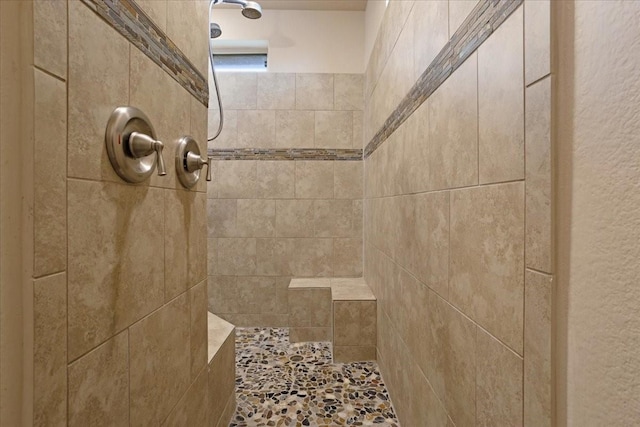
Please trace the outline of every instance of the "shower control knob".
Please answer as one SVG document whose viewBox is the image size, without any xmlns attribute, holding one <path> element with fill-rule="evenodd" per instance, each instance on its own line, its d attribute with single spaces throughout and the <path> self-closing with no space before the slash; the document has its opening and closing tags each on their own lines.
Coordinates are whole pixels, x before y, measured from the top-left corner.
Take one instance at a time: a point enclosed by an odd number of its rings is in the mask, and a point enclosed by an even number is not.
<svg viewBox="0 0 640 427">
<path fill-rule="evenodd" d="M 181 183 L 187 188 L 193 188 L 200 178 L 202 167 L 207 166 L 207 171 L 206 180 L 211 181 L 211 157 L 202 157 L 200 153 L 200 149 L 196 141 L 190 136 L 183 136 L 178 140 L 175 160 L 176 162 L 176 173 Z"/>
<path fill-rule="evenodd" d="M 129 149 L 133 157 L 138 158 L 147 156 L 153 154 L 155 151 L 158 174 L 160 176 L 166 176 L 166 168 L 162 154 L 164 146 L 162 142 L 156 140 L 145 134 L 133 131 L 129 137 Z"/>
</svg>

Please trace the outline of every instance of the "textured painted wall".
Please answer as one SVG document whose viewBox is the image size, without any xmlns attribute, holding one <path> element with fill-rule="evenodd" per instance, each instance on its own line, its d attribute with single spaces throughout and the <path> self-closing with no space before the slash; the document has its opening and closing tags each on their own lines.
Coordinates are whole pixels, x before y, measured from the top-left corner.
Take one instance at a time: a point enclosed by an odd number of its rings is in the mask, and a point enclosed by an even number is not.
<svg viewBox="0 0 640 427">
<path fill-rule="evenodd" d="M 558 137 L 559 205 L 558 312 L 560 321 L 557 341 L 561 363 L 558 371 L 559 425 L 581 426 L 610 425 L 636 425 L 640 417 L 640 310 L 640 266 L 638 262 L 640 233 L 640 168 L 640 81 L 638 77 L 640 42 L 640 5 L 636 2 L 601 2 L 562 3 L 556 29 L 559 39 L 559 96 Z"/>
</svg>

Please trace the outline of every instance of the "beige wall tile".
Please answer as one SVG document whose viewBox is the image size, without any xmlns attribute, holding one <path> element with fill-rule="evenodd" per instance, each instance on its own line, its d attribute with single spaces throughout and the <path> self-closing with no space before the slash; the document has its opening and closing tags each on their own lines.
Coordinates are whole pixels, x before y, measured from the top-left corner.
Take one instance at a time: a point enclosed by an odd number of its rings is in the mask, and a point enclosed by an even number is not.
<svg viewBox="0 0 640 427">
<path fill-rule="evenodd" d="M 528 0 L 524 2 L 524 12 L 525 16 L 524 29 L 525 81 L 527 85 L 545 76 L 551 72 L 551 2 L 548 0 L 537 1 Z"/>
<path fill-rule="evenodd" d="M 303 342 L 325 342 L 333 340 L 332 339 L 331 327 L 291 327 L 289 330 L 289 336 L 290 342 L 294 343 Z"/>
<path fill-rule="evenodd" d="M 315 130 L 315 112 L 309 111 L 284 110 L 275 112 L 276 118 L 276 134 L 275 147 L 282 148 L 308 148 L 314 146 Z"/>
<path fill-rule="evenodd" d="M 166 32 L 167 20 L 167 0 L 137 0 L 136 2 L 140 7 L 158 27 L 162 30 Z"/>
<path fill-rule="evenodd" d="M 237 237 L 237 199 L 207 199 L 208 235 L 211 237 Z"/>
<path fill-rule="evenodd" d="M 256 268 L 256 238 L 220 238 L 218 241 L 218 273 L 224 275 L 254 275 Z"/>
<path fill-rule="evenodd" d="M 130 327 L 130 387 L 131 424 L 159 424 L 168 416 L 170 411 L 187 390 L 190 383 L 190 352 L 184 350 L 189 348 L 190 328 L 189 300 L 186 293 L 170 302 L 151 315 Z"/>
<path fill-rule="evenodd" d="M 295 177 L 295 194 L 296 198 L 303 198 L 314 199 L 329 198 L 333 197 L 334 193 L 333 183 L 334 183 L 333 162 L 329 161 L 295 161 L 296 168 Z"/>
<path fill-rule="evenodd" d="M 364 107 L 364 89 L 363 74 L 334 74 L 334 108 L 337 110 L 354 110 L 361 111 Z"/>
<path fill-rule="evenodd" d="M 190 97 L 190 105 L 191 109 L 190 120 L 190 134 L 196 141 L 200 150 L 201 156 L 207 156 L 207 128 L 208 112 L 207 107 L 202 104 L 195 97 Z M 200 192 L 207 192 L 207 187 L 206 174 L 208 171 L 203 168 L 200 179 L 192 190 Z"/>
<path fill-rule="evenodd" d="M 362 228 L 362 206 L 360 201 L 333 199 L 328 200 L 316 200 L 314 203 L 314 209 L 315 237 L 356 237 L 360 235 Z"/>
<path fill-rule="evenodd" d="M 207 308 L 208 304 L 207 293 L 207 279 L 200 283 L 189 290 L 190 329 L 190 363 L 191 381 L 195 381 L 199 374 L 206 366 L 208 361 L 207 354 L 208 343 Z"/>
<path fill-rule="evenodd" d="M 358 276 L 362 275 L 362 262 L 363 251 L 362 253 L 363 241 L 361 238 L 337 238 L 333 240 L 333 255 L 334 259 L 333 268 L 333 276 Z"/>
<path fill-rule="evenodd" d="M 315 209 L 313 200 L 276 200 L 276 232 L 279 237 L 313 237 L 315 229 L 314 215 Z"/>
<path fill-rule="evenodd" d="M 523 389 L 522 379 L 523 373 L 523 359 L 480 328 L 478 328 L 476 345 L 477 355 L 476 400 L 476 426 L 522 425 Z"/>
<path fill-rule="evenodd" d="M 270 237 L 275 236 L 276 224 L 276 200 L 254 199 L 239 199 L 237 202 L 237 226 L 238 236 L 245 237 Z"/>
<path fill-rule="evenodd" d="M 492 35 L 478 50 L 478 73 L 479 153 L 480 183 L 488 183 L 522 179 L 524 175 L 524 108 L 523 55 L 523 10 L 521 6 Z"/>
<path fill-rule="evenodd" d="M 221 161 L 211 160 L 210 165 L 212 172 L 212 180 L 206 183 L 207 189 L 206 193 L 208 199 L 213 198 L 217 198 L 219 191 L 219 180 L 220 172 L 219 174 L 220 165 Z"/>
<path fill-rule="evenodd" d="M 331 327 L 331 317 L 332 309 L 331 292 L 330 288 L 307 288 L 305 289 L 289 289 L 290 323 L 292 327 Z"/>
<path fill-rule="evenodd" d="M 275 310 L 276 300 L 276 289 L 274 277 L 237 277 L 238 307 L 239 313 L 270 313 Z"/>
<path fill-rule="evenodd" d="M 320 74 L 306 73 L 304 74 L 296 74 L 296 109 L 301 110 L 333 110 L 334 106 L 334 74 Z"/>
<path fill-rule="evenodd" d="M 170 160 L 175 150 L 176 140 L 182 136 L 190 133 L 190 95 L 162 69 L 138 49 L 134 48 L 131 52 L 130 61 L 130 103 L 143 111 L 148 117 L 156 133 L 156 138 L 164 142 L 165 146 L 164 154 L 165 162 L 172 166 Z M 172 188 L 183 188 L 176 178 L 175 168 L 167 166 L 167 176 L 161 177 L 154 173 L 149 180 L 150 185 Z M 167 103 L 164 98 L 158 96 L 157 87 L 162 87 L 163 91 L 171 102 Z"/>
<path fill-rule="evenodd" d="M 216 425 L 217 421 L 222 417 L 225 410 L 225 404 L 234 393 L 235 387 L 235 333 L 232 333 L 225 341 L 220 348 L 209 364 L 208 383 L 208 400 L 209 419 L 211 424 Z"/>
<path fill-rule="evenodd" d="M 215 275 L 217 271 L 217 239 L 213 238 L 208 238 L 207 249 L 207 274 L 210 276 Z"/>
<path fill-rule="evenodd" d="M 552 273 L 553 269 L 552 200 L 551 133 L 551 78 L 547 78 L 526 89 L 526 123 L 525 127 L 526 171 L 526 265 L 531 268 Z"/>
<path fill-rule="evenodd" d="M 362 149 L 366 146 L 366 141 L 364 141 L 364 113 L 361 111 L 353 111 L 353 129 L 352 148 L 358 149 Z"/>
<path fill-rule="evenodd" d="M 220 135 L 212 141 L 208 141 L 208 148 L 236 148 L 238 145 L 238 111 L 225 108 L 224 111 L 224 120 L 222 129 Z M 219 127 L 220 116 L 217 108 L 217 104 L 210 104 L 210 107 L 216 107 L 208 109 L 208 138 L 213 138 L 216 134 Z"/>
<path fill-rule="evenodd" d="M 459 28 L 460 28 L 464 21 L 471 12 L 478 2 L 477 0 L 449 0 L 449 37 L 450 39 Z"/>
<path fill-rule="evenodd" d="M 256 73 L 243 73 L 245 72 L 231 73 L 226 72 L 224 73 L 217 73 L 217 77 L 220 89 L 221 96 L 225 110 L 227 109 L 236 110 L 257 110 L 257 103 L 258 79 Z M 217 105 L 217 100 L 215 97 L 215 91 L 210 91 L 210 105 Z"/>
<path fill-rule="evenodd" d="M 376 360 L 376 350 L 375 346 L 333 346 L 333 359 L 334 363 L 345 363 L 361 361 L 372 361 Z"/>
<path fill-rule="evenodd" d="M 166 30 L 167 34 L 176 45 L 189 59 L 197 67 L 201 74 L 207 75 L 208 47 L 208 38 L 209 32 L 207 6 L 206 2 L 199 0 L 167 0 L 167 25 Z"/>
<path fill-rule="evenodd" d="M 237 280 L 236 276 L 209 276 L 208 281 L 208 310 L 215 314 L 226 313 L 234 313 L 238 312 L 238 293 L 236 284 Z"/>
<path fill-rule="evenodd" d="M 220 161 L 217 166 L 218 198 L 255 198 L 257 191 L 257 170 L 256 161 Z"/>
<path fill-rule="evenodd" d="M 353 114 L 349 111 L 315 111 L 315 147 L 328 148 L 352 148 L 353 126 Z"/>
<path fill-rule="evenodd" d="M 67 258 L 66 222 L 67 218 L 66 205 L 66 141 L 67 137 L 66 98 L 66 84 L 36 69 L 34 70 L 35 100 L 34 120 L 35 124 L 34 147 L 34 207 L 33 216 L 34 238 L 34 260 L 33 273 L 34 277 L 66 270 Z M 40 7 L 47 9 L 58 9 L 47 2 L 34 2 L 36 12 Z M 61 6 L 62 11 L 67 8 Z M 41 3 L 48 4 L 42 7 Z"/>
<path fill-rule="evenodd" d="M 429 182 L 430 189 L 444 189 L 472 185 L 478 183 L 478 116 L 477 93 L 477 55 L 473 54 L 428 100 L 429 117 L 428 156 Z"/>
<path fill-rule="evenodd" d="M 239 148 L 270 148 L 274 147 L 276 142 L 275 121 L 275 111 L 267 110 L 240 110 L 238 113 L 238 139 L 237 143 Z"/>
<path fill-rule="evenodd" d="M 33 309 L 34 313 L 33 338 L 34 343 L 33 356 L 34 393 L 33 397 L 34 425 L 67 425 L 67 303 L 66 274 L 61 273 L 34 281 Z"/>
<path fill-rule="evenodd" d="M 371 346 L 375 347 L 376 341 L 376 301 L 335 301 L 333 304 L 333 342 L 335 346 Z"/>
<path fill-rule="evenodd" d="M 257 87 L 257 109 L 264 109 L 291 110 L 295 108 L 296 79 L 295 74 L 287 73 L 262 73 L 258 74 Z"/>
<path fill-rule="evenodd" d="M 334 163 L 334 197 L 338 199 L 361 199 L 363 196 L 363 161 L 339 161 Z"/>
<path fill-rule="evenodd" d="M 303 238 L 294 238 L 292 239 L 278 239 L 276 243 L 276 256 L 280 261 L 279 274 L 282 275 L 298 277 L 329 277 L 332 275 L 333 255 L 333 239 L 313 238 L 314 239 Z"/>
<path fill-rule="evenodd" d="M 238 327 L 289 327 L 289 314 L 265 313 L 258 313 L 248 314 L 240 313 L 238 314 L 225 314 L 221 315 L 226 320 L 232 323 Z"/>
<path fill-rule="evenodd" d="M 109 116 L 116 107 L 129 104 L 129 42 L 81 2 L 69 2 L 69 44 L 68 127 L 68 176 L 91 179 L 116 181 L 121 182 L 114 171 L 108 159 L 104 142 L 105 129 Z M 94 54 L 101 51 L 100 55 Z"/>
<path fill-rule="evenodd" d="M 70 364 L 68 370 L 69 426 L 122 426 L 129 425 L 129 365 L 128 332 L 124 331 L 107 341 L 79 359 Z"/>
<path fill-rule="evenodd" d="M 208 381 L 207 383 L 208 375 L 207 369 L 202 369 L 195 380 L 162 424 L 163 427 L 203 426 L 208 426 Z"/>
<path fill-rule="evenodd" d="M 403 193 L 412 193 L 430 190 L 432 186 L 430 179 L 430 175 L 434 175 L 434 180 L 442 185 L 443 178 L 434 174 L 429 166 L 435 162 L 429 160 L 430 150 L 436 155 L 448 149 L 446 145 L 442 145 L 438 147 L 430 147 L 429 142 L 430 131 L 429 124 L 429 108 L 430 100 L 428 99 L 408 118 L 402 126 L 406 136 L 404 142 L 402 162 L 404 172 L 402 176 L 401 187 Z M 451 141 L 446 141 L 446 137 L 435 138 L 440 144 L 449 144 Z M 439 112 L 434 112 L 436 121 L 440 118 Z M 447 131 L 443 128 L 439 134 L 442 134 Z M 444 166 L 437 166 L 438 169 L 442 170 Z M 468 160 L 467 165 L 469 165 L 471 159 Z"/>
<path fill-rule="evenodd" d="M 277 239 L 273 238 L 258 238 L 256 241 L 256 275 L 263 276 L 276 276 L 281 274 L 281 265 L 282 263 L 278 256 L 277 245 Z"/>
<path fill-rule="evenodd" d="M 549 427 L 553 425 L 552 416 L 552 384 L 552 311 L 553 277 L 528 270 L 525 273 L 525 316 L 524 339 L 524 426 L 529 427 Z"/>
<path fill-rule="evenodd" d="M 217 427 L 225 427 L 231 423 L 232 419 L 235 414 L 236 410 L 236 396 L 233 392 L 229 397 L 229 398 L 216 426 Z"/>
<path fill-rule="evenodd" d="M 524 254 L 523 240 L 524 226 L 524 183 L 510 183 L 451 192 L 451 249 L 449 298 L 452 303 L 471 317 L 491 333 L 521 355 L 522 347 L 524 280 L 523 274 Z"/>
<path fill-rule="evenodd" d="M 257 161 L 257 177 L 258 191 L 257 196 L 260 198 L 295 198 L 295 162 L 291 161 Z"/>
<path fill-rule="evenodd" d="M 410 19 L 413 19 L 414 40 L 415 44 L 414 49 L 414 79 L 420 77 L 443 47 L 449 41 L 448 28 L 448 17 L 449 9 L 447 0 L 440 0 L 436 1 L 417 1 L 412 9 Z"/>
<path fill-rule="evenodd" d="M 207 235 L 203 232 L 206 228 L 206 198 L 204 194 L 180 190 L 165 190 L 165 230 L 164 249 L 165 271 L 165 301 L 169 300 L 205 279 L 207 274 Z"/>
<path fill-rule="evenodd" d="M 41 0 L 33 2 L 34 56 L 34 64 L 39 67 L 59 77 L 65 79 L 67 75 L 67 3 L 58 1 L 48 0 Z"/>
<path fill-rule="evenodd" d="M 68 222 L 75 225 L 68 230 L 70 263 L 68 267 L 69 309 L 69 360 L 73 360 L 93 347 L 157 308 L 164 299 L 164 236 L 158 230 L 163 228 L 163 190 L 150 188 L 115 184 L 69 180 L 68 185 Z"/>
</svg>

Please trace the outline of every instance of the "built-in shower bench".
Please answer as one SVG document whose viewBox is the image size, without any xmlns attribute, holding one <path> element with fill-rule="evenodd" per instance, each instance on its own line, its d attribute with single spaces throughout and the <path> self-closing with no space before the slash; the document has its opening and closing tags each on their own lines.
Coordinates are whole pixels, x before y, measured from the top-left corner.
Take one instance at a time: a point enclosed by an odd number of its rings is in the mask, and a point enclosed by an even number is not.
<svg viewBox="0 0 640 427">
<path fill-rule="evenodd" d="M 228 426 L 236 408 L 235 389 L 235 329 L 234 325 L 209 312 L 208 317 L 208 367 L 207 371 L 208 383 L 208 415 L 210 427 L 217 427 Z"/>
<path fill-rule="evenodd" d="M 323 341 L 332 341 L 334 362 L 343 362 L 375 360 L 376 356 L 376 298 L 363 278 L 292 278 L 288 291 L 290 315 L 290 342 Z"/>
</svg>

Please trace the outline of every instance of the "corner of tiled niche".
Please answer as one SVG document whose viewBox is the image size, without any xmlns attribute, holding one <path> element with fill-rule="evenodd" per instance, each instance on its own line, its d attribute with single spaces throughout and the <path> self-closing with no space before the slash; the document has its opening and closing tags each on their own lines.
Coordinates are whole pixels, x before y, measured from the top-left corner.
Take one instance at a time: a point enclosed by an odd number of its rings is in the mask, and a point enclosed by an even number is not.
<svg viewBox="0 0 640 427">
<path fill-rule="evenodd" d="M 465 1 L 406 2 L 390 1 L 365 74 L 365 148 L 364 275 L 378 299 L 378 360 L 401 422 L 408 425 L 503 425 L 554 426 L 552 386 L 552 302 L 554 285 L 551 108 L 553 77 L 550 61 L 550 1 L 522 1 L 505 2 Z M 481 20 L 489 25 L 475 25 Z"/>
<path fill-rule="evenodd" d="M 224 127 L 221 136 L 209 144 L 209 152 L 218 160 L 214 162 L 214 179 L 208 187 L 209 310 L 239 326 L 289 326 L 287 287 L 291 277 L 361 276 L 362 272 L 362 210 L 363 74 L 267 73 L 217 73 L 224 107 Z M 209 132 L 212 136 L 217 129 L 219 117 L 216 97 L 212 92 L 209 104 Z"/>
<path fill-rule="evenodd" d="M 138 186 L 125 183 L 114 173 L 105 150 L 104 133 L 109 115 L 116 107 L 130 105 L 145 111 L 164 145 L 166 159 L 174 152 L 176 138 L 190 133 L 206 151 L 207 114 L 206 81 L 207 24 L 205 2 L 85 0 L 87 1 L 33 1 L 34 65 L 30 69 L 34 77 L 34 109 L 33 230 L 34 236 L 33 273 L 33 414 L 29 414 L 34 425 L 161 424 L 170 417 L 188 420 L 187 425 L 199 425 L 208 416 L 206 406 L 189 404 L 199 395 L 206 396 L 207 355 L 206 186 L 203 182 L 190 192 L 180 186 L 171 167 L 166 177 L 154 177 Z M 177 75 L 169 73 L 170 67 L 158 65 L 156 51 L 140 50 L 136 39 L 157 37 L 166 34 L 166 61 L 183 64 Z"/>
</svg>

